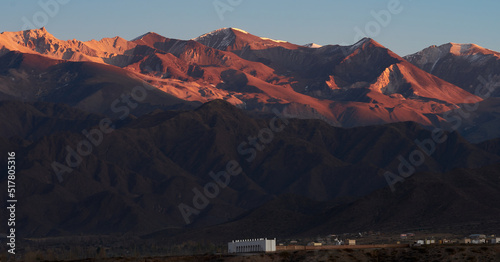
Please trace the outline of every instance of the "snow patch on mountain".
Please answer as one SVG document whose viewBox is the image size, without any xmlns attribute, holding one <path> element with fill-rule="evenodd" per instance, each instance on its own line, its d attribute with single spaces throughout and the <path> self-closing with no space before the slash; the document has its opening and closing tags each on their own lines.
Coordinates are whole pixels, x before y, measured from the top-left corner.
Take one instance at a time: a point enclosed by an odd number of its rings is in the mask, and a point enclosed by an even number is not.
<svg viewBox="0 0 500 262">
<path fill-rule="evenodd" d="M 260 37 L 261 39 L 275 42 L 280 43 L 287 43 L 287 41 L 279 40 L 272 39 L 264 37 Z"/>
<path fill-rule="evenodd" d="M 308 43 L 310 44 L 305 44 L 304 47 L 313 48 L 321 48 L 322 46 L 323 45 L 319 45 L 314 43 Z"/>
<path fill-rule="evenodd" d="M 234 30 L 247 34 L 249 34 L 249 33 L 241 29 L 235 28 L 231 28 Z"/>
</svg>

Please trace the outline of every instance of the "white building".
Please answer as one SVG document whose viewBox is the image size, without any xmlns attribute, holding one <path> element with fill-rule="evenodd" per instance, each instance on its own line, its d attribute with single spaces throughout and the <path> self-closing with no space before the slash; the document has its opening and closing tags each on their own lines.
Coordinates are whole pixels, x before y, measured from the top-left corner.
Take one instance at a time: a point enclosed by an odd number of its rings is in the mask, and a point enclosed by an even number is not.
<svg viewBox="0 0 500 262">
<path fill-rule="evenodd" d="M 276 251 L 276 239 L 259 238 L 259 239 L 234 240 L 228 243 L 228 253 L 237 253 L 260 252 L 271 252 Z"/>
<path fill-rule="evenodd" d="M 486 235 L 482 234 L 473 234 L 468 237 L 471 238 L 471 243 L 474 244 L 482 244 L 486 243 Z"/>
<path fill-rule="evenodd" d="M 486 240 L 484 239 L 472 239 L 471 243 L 474 244 L 485 244 L 486 242 Z"/>
</svg>

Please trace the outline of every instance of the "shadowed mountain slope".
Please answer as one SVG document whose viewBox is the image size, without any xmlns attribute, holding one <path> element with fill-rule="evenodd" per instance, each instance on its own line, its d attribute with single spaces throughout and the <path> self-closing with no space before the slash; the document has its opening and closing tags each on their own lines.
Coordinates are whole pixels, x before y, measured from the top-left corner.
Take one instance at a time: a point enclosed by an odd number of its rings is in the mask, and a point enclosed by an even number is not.
<svg viewBox="0 0 500 262">
<path fill-rule="evenodd" d="M 388 170 L 396 172 L 400 163 L 398 156 L 408 156 L 416 147 L 414 139 L 424 140 L 431 137 L 431 133 L 417 124 L 408 122 L 378 126 L 347 129 L 333 127 L 320 120 L 274 120 L 273 125 L 283 126 L 283 131 L 273 133 L 273 138 L 265 143 L 259 140 L 252 146 L 251 137 L 258 137 L 264 128 L 269 128 L 271 118 L 253 118 L 225 101 L 216 100 L 191 111 L 167 111 L 157 110 L 153 113 L 113 122 L 116 130 L 102 136 L 102 141 L 93 147 L 90 155 L 67 160 L 70 148 L 77 151 L 79 142 L 86 139 L 78 129 L 88 126 L 86 130 L 98 129 L 100 116 L 88 114 L 62 105 L 39 103 L 34 104 L 14 102 L 0 104 L 0 118 L 25 119 L 21 122 L 13 122 L 0 130 L 2 151 L 15 151 L 19 160 L 18 168 L 19 201 L 31 204 L 18 210 L 19 219 L 26 222 L 18 227 L 22 236 L 37 236 L 131 232 L 138 235 L 162 231 L 169 228 L 179 231 L 224 223 L 235 219 L 284 194 L 293 195 L 323 202 L 359 198 L 387 185 L 383 173 Z M 455 133 L 449 133 L 447 141 L 437 146 L 436 151 L 416 171 L 445 172 L 458 168 L 480 167 L 498 162 L 500 157 L 493 152 L 469 143 Z M 178 207 L 182 203 L 192 206 L 195 187 L 200 189 L 213 180 L 209 174 L 223 170 L 232 159 L 242 168 L 242 174 L 231 177 L 230 182 L 200 213 L 189 217 L 191 224 L 187 227 Z M 53 167 L 55 161 L 63 165 L 77 162 L 70 173 L 62 174 L 63 182 L 59 182 Z M 8 130 L 26 130 L 16 134 Z M 6 184 L 6 177 L 2 176 L 2 185 Z"/>
</svg>

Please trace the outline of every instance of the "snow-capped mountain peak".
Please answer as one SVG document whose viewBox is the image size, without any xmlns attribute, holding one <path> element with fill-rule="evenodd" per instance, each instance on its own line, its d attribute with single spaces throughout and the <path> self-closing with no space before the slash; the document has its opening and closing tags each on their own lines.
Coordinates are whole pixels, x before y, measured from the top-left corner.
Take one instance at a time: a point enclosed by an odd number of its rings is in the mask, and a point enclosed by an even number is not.
<svg viewBox="0 0 500 262">
<path fill-rule="evenodd" d="M 233 30 L 235 30 L 243 33 L 248 34 L 248 33 L 240 29 L 228 28 L 222 28 L 216 30 L 200 36 L 196 38 L 192 39 L 193 40 L 207 46 L 217 49 L 222 50 L 226 50 L 228 46 L 234 43 L 236 36 Z"/>
<path fill-rule="evenodd" d="M 191 39 L 206 46 L 225 51 L 240 50 L 244 48 L 259 49 L 264 49 L 274 47 L 281 47 L 289 49 L 296 49 L 300 47 L 287 41 L 271 39 L 272 38 L 261 37 L 251 34 L 244 30 L 236 28 L 221 28 L 193 39 Z"/>
</svg>

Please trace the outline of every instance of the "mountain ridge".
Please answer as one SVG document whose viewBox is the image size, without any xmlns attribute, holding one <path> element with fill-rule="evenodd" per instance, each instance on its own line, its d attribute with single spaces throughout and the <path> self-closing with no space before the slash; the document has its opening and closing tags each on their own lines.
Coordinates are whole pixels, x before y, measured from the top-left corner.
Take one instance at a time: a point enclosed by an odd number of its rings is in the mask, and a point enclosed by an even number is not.
<svg viewBox="0 0 500 262">
<path fill-rule="evenodd" d="M 439 115 L 457 108 L 464 102 L 479 102 L 480 98 L 419 69 L 372 39 L 365 38 L 350 46 L 327 45 L 317 48 L 310 48 L 276 40 L 256 36 L 239 29 L 225 28 L 216 30 L 192 40 L 171 39 L 151 32 L 142 35 L 131 41 L 118 37 L 83 42 L 75 40 L 61 41 L 54 37 L 44 28 L 19 32 L 1 33 L 0 38 L 1 53 L 6 55 L 9 50 L 69 62 L 92 62 L 123 69 L 161 91 L 188 103 L 203 103 L 216 99 L 223 99 L 248 110 L 263 113 L 269 113 L 269 108 L 276 106 L 283 108 L 290 117 L 323 119 L 334 125 L 347 127 L 380 124 L 403 121 L 414 121 L 427 126 L 438 126 L 445 120 Z M 17 72 L 6 72 L 5 78 L 16 79 L 15 75 L 30 75 L 28 64 Z M 7 81 L 9 90 L 14 83 Z M 109 68 L 111 72 L 117 69 Z"/>
</svg>

